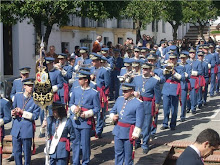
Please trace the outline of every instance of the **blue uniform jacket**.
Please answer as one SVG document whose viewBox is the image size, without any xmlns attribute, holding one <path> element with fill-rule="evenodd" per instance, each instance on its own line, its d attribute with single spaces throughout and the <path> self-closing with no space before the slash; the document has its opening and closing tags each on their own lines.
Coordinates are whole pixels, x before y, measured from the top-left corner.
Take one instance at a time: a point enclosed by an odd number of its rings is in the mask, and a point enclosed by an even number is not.
<svg viewBox="0 0 220 165">
<path fill-rule="evenodd" d="M 133 98 L 127 100 L 126 104 L 123 110 L 123 106 L 126 100 L 121 96 L 122 97 L 118 97 L 110 113 L 117 114 L 119 115 L 119 120 L 117 120 L 124 123 L 133 124 L 131 125 L 135 124 L 136 127 L 141 128 L 143 128 L 142 127 L 144 120 L 144 108 L 143 103 L 142 101 L 138 99 L 133 97 Z M 129 129 L 131 129 L 127 127 L 123 127 L 116 125 L 113 130 L 113 135 L 114 135 L 121 139 L 129 139 Z"/>
<path fill-rule="evenodd" d="M 32 96 L 31 98 L 30 98 L 25 107 L 23 107 L 25 102 L 29 99 L 22 94 L 24 93 L 17 93 L 15 96 L 15 98 L 13 104 L 13 108 L 19 107 L 21 109 L 25 109 L 23 110 L 32 113 L 32 117 L 31 120 L 22 117 L 18 117 L 18 116 L 14 119 L 12 129 L 10 134 L 16 138 L 17 138 L 20 133 L 20 137 L 24 139 L 25 138 L 33 138 L 33 124 L 34 120 L 37 120 L 39 116 L 40 111 L 40 107 L 35 104 Z"/>
<path fill-rule="evenodd" d="M 183 81 L 181 81 L 181 89 L 183 90 L 187 90 L 188 88 L 187 80 L 189 80 L 191 75 L 192 66 L 189 64 L 188 63 L 184 64 L 180 63 L 180 65 L 184 67 L 184 72 L 185 70 L 184 76 L 185 74 L 185 80 Z"/>
<path fill-rule="evenodd" d="M 60 71 L 56 69 L 54 69 L 50 71 L 49 74 L 52 86 L 56 86 L 55 85 L 58 87 L 58 91 L 57 92 L 59 96 L 64 96 L 64 92 L 63 87 L 64 79 Z"/>
<path fill-rule="evenodd" d="M 21 78 L 17 78 L 19 79 L 15 79 L 13 82 L 12 91 L 11 89 L 10 98 L 12 99 L 14 95 L 18 92 L 23 92 L 24 91 L 23 86 L 23 84 Z"/>
<path fill-rule="evenodd" d="M 203 70 L 202 74 L 204 77 L 206 81 L 206 84 L 210 83 L 209 82 L 209 76 L 208 69 L 209 71 L 208 67 L 208 63 L 206 61 L 202 61 L 202 66 Z"/>
<path fill-rule="evenodd" d="M 162 90 L 162 94 L 165 95 L 170 96 L 168 95 L 177 96 L 177 90 L 178 84 L 169 83 L 165 82 Z M 170 74 L 168 74 L 164 75 L 166 79 L 167 82 L 168 79 L 173 80 L 180 83 L 180 81 L 185 81 L 185 75 L 184 73 L 185 71 L 183 66 L 178 65 L 174 67 L 174 69 L 176 72 L 177 73 L 181 75 L 181 76 L 180 80 L 179 80 Z M 165 66 L 164 67 L 165 69 Z"/>
<path fill-rule="evenodd" d="M 194 71 L 198 72 L 197 76 L 198 76 L 202 75 L 203 69 L 202 70 L 202 65 L 201 61 L 197 60 L 192 60 L 194 61 L 190 60 L 187 60 L 187 63 L 191 65 L 192 69 L 191 70 L 191 74 L 193 70 Z M 192 78 L 190 78 L 190 83 L 192 88 L 196 87 L 195 86 L 195 82 L 196 80 Z"/>
<path fill-rule="evenodd" d="M 64 158 L 68 157 L 68 151 L 66 149 L 66 142 L 59 142 L 54 153 L 50 155 L 50 157 L 55 159 Z M 67 118 L 67 121 L 62 133 L 61 137 L 68 138 L 68 134 L 69 135 L 69 139 L 71 143 L 74 140 L 75 136 L 74 130 L 71 119 Z M 60 122 L 53 117 L 51 116 L 47 118 L 47 129 L 49 137 L 50 137 L 54 136 L 56 128 L 59 123 L 57 122 Z"/>
<path fill-rule="evenodd" d="M 103 67 L 98 68 L 100 69 L 95 69 L 95 67 L 92 67 L 92 68 L 91 72 L 95 75 L 96 79 L 95 77 L 95 81 L 97 85 L 97 87 L 102 88 L 102 86 L 105 86 L 105 89 L 109 88 L 111 80 L 110 79 L 110 71 Z"/>
<path fill-rule="evenodd" d="M 64 79 L 64 83 L 68 83 L 70 81 L 68 80 L 72 78 L 73 68 L 73 67 L 67 64 L 63 66 L 63 69 L 67 72 L 66 75 L 62 75 Z"/>
<path fill-rule="evenodd" d="M 204 56 L 204 61 L 205 61 L 209 64 L 211 65 L 211 73 L 214 73 L 214 68 L 216 63 L 215 58 L 212 54 L 208 54 Z"/>
<path fill-rule="evenodd" d="M 163 70 L 160 68 L 156 67 L 155 69 L 154 67 L 154 73 L 161 79 L 159 80 L 160 84 L 166 83 L 165 82 L 166 80 L 163 74 Z"/>
<path fill-rule="evenodd" d="M 140 95 L 144 97 L 153 98 L 155 95 L 155 103 L 158 104 L 160 103 L 161 97 L 161 93 L 160 89 L 159 80 L 155 79 L 157 78 L 152 77 L 148 78 L 149 79 L 143 77 L 143 75 L 139 75 L 139 76 L 134 77 L 134 81 L 133 81 L 135 85 L 135 91 L 140 92 Z M 144 87 L 144 91 L 143 88 L 143 86 Z M 144 82 L 144 86 L 143 85 Z M 151 109 L 150 110 L 151 112 Z"/>
<path fill-rule="evenodd" d="M 89 110 L 92 110 L 94 115 L 98 113 L 100 110 L 100 105 L 99 92 L 94 89 L 93 89 L 89 87 L 87 89 L 83 90 L 82 87 L 78 86 L 79 87 L 75 87 L 72 93 L 69 104 L 71 108 L 72 105 L 79 106 L 85 108 Z M 86 119 L 79 117 L 78 121 L 73 119 L 74 115 L 74 114 L 71 109 L 70 113 L 70 117 L 72 121 L 74 127 L 77 128 L 91 128 L 91 126 L 87 124 L 88 119 Z"/>
<path fill-rule="evenodd" d="M 3 119 L 4 123 L 5 124 L 9 123 L 11 120 L 11 115 L 10 111 L 11 113 L 10 107 L 11 109 L 11 105 L 9 101 L 9 100 L 0 97 L 0 119 Z M 4 134 L 4 125 L 2 126 L 3 130 L 3 136 Z"/>
</svg>

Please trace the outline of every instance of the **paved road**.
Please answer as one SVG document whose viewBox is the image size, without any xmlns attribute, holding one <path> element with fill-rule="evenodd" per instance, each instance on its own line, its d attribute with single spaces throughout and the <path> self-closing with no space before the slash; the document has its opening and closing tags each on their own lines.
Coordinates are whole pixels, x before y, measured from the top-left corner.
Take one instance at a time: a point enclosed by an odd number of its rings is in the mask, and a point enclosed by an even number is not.
<svg viewBox="0 0 220 165">
<path fill-rule="evenodd" d="M 187 118 L 185 122 L 180 122 L 178 116 L 178 120 L 176 130 L 173 131 L 169 130 L 162 130 L 158 129 L 162 126 L 163 114 L 162 109 L 160 109 L 159 117 L 159 121 L 157 135 L 151 147 L 154 148 L 155 144 L 162 144 L 174 141 L 188 141 L 193 142 L 198 134 L 205 128 L 210 128 L 215 129 L 220 134 L 219 124 L 220 126 L 220 108 L 219 110 L 220 102 L 220 96 L 216 96 L 213 98 L 208 98 L 208 102 L 207 106 L 203 107 L 197 111 L 197 114 L 193 115 L 189 112 L 186 116 Z M 111 133 L 113 126 L 107 124 L 104 130 L 103 137 L 102 139 L 96 139 L 92 138 L 92 143 L 91 164 L 114 164 L 114 148 L 113 137 Z M 135 164 L 146 164 L 144 162 L 146 158 L 152 159 L 152 157 L 155 159 L 159 159 L 165 151 L 159 145 L 159 148 L 154 149 L 146 155 L 143 155 L 141 149 L 138 149 L 136 152 Z M 43 164 L 44 160 L 43 147 L 44 149 L 44 139 L 37 142 L 37 154 L 32 156 L 32 165 L 36 165 Z M 6 125 L 6 134 L 9 134 L 10 132 L 11 123 Z M 40 135 L 39 134 L 39 130 L 40 124 L 39 119 L 36 124 L 37 124 L 37 129 L 36 136 Z M 8 163 L 4 159 L 3 164 L 11 165 L 15 162 Z M 113 101 L 111 104 L 113 105 Z M 107 120 L 108 123 L 108 117 Z M 180 113 L 180 108 L 179 111 Z"/>
</svg>

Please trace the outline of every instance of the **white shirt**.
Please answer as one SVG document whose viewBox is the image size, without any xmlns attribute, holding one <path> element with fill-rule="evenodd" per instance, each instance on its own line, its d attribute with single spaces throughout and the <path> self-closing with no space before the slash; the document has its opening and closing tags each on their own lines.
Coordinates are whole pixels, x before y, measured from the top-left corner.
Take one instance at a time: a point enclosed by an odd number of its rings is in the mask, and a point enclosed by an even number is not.
<svg viewBox="0 0 220 165">
<path fill-rule="evenodd" d="M 201 153 L 200 152 L 194 145 L 190 145 L 191 148 L 196 151 L 196 152 L 199 156 L 200 157 L 201 157 Z"/>
</svg>

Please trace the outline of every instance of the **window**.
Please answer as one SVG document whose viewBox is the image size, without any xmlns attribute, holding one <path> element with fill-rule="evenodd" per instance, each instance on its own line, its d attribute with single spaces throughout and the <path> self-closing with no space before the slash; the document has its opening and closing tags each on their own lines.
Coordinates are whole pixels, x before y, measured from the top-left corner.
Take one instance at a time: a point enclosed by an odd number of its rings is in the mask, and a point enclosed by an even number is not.
<svg viewBox="0 0 220 165">
<path fill-rule="evenodd" d="M 156 21 L 155 25 L 156 23 L 156 32 L 158 32 L 158 22 L 160 21 L 156 20 L 155 23 Z"/>
<path fill-rule="evenodd" d="M 123 38 L 119 37 L 118 38 L 118 44 L 124 45 L 123 44 Z"/>
<path fill-rule="evenodd" d="M 104 45 L 108 45 L 107 44 L 109 40 L 109 37 L 104 37 Z"/>
<path fill-rule="evenodd" d="M 165 33 L 165 21 L 162 20 L 162 33 Z"/>
<path fill-rule="evenodd" d="M 152 32 L 155 32 L 155 21 L 153 21 L 152 24 Z"/>
<path fill-rule="evenodd" d="M 122 28 L 122 20 L 117 19 L 117 28 Z"/>
</svg>

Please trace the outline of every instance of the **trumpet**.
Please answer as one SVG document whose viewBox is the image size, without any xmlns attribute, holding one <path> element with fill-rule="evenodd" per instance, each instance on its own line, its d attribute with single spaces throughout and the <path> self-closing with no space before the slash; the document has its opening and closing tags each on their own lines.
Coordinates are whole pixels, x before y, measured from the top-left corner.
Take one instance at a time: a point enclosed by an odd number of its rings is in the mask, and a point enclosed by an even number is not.
<svg viewBox="0 0 220 165">
<path fill-rule="evenodd" d="M 117 77 L 121 83 L 125 83 L 123 82 L 130 83 L 133 79 L 133 71 L 130 71 L 123 76 L 117 76 Z"/>
<path fill-rule="evenodd" d="M 169 74 L 173 72 L 174 68 L 174 64 L 172 63 L 168 63 L 167 67 L 166 65 L 165 68 L 164 72 L 165 70 L 165 74 Z"/>
<path fill-rule="evenodd" d="M 78 120 L 79 116 L 80 117 L 81 112 L 81 108 L 82 107 L 78 106 L 79 107 L 79 111 L 77 112 L 74 111 L 74 120 Z"/>
</svg>

